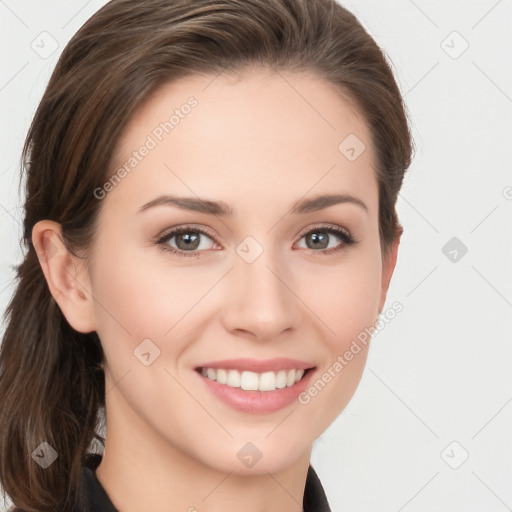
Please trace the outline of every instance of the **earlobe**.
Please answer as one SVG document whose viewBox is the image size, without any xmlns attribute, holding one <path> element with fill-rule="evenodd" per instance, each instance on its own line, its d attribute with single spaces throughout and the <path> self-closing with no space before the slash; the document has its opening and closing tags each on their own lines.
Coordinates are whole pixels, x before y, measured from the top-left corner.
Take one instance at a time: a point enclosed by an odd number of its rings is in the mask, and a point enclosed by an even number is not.
<svg viewBox="0 0 512 512">
<path fill-rule="evenodd" d="M 403 231 L 402 226 L 398 226 L 395 237 L 391 245 L 389 252 L 383 260 L 382 265 L 381 295 L 379 306 L 379 314 L 381 313 L 384 307 L 389 286 L 394 270 L 397 261 L 398 249 Z"/>
<path fill-rule="evenodd" d="M 42 270 L 51 293 L 69 324 L 78 332 L 87 333 L 95 330 L 93 311 L 93 298 L 91 293 L 89 276 L 84 262 L 77 257 L 69 253 L 64 243 L 60 223 L 48 220 L 43 220 L 36 223 L 32 231 L 32 241 Z"/>
</svg>

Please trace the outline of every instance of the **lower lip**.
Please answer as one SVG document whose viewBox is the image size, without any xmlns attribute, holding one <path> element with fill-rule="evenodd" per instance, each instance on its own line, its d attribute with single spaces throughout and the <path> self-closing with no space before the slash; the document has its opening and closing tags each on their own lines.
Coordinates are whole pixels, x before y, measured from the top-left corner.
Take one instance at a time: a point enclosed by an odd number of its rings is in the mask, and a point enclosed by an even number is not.
<svg viewBox="0 0 512 512">
<path fill-rule="evenodd" d="M 243 412 L 255 414 L 270 413 L 284 408 L 296 401 L 299 394 L 303 392 L 307 387 L 315 368 L 311 368 L 305 373 L 301 380 L 292 386 L 274 390 L 275 391 L 261 391 L 247 390 L 218 383 L 205 377 L 199 372 L 195 372 L 202 380 L 211 392 L 223 402 L 235 409 Z"/>
</svg>

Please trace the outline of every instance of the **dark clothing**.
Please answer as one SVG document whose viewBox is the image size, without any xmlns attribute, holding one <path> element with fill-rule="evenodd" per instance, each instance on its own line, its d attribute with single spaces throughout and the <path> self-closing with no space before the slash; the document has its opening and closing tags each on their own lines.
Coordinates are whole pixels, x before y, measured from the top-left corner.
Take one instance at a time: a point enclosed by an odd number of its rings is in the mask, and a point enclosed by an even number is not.
<svg viewBox="0 0 512 512">
<path fill-rule="evenodd" d="M 95 470 L 101 462 L 102 456 L 99 454 L 88 454 L 83 469 L 81 484 L 82 484 L 82 489 L 79 512 L 118 512 L 100 483 L 96 476 Z M 311 464 L 308 470 L 303 501 L 304 512 L 331 512 L 325 493 L 318 477 Z"/>
</svg>

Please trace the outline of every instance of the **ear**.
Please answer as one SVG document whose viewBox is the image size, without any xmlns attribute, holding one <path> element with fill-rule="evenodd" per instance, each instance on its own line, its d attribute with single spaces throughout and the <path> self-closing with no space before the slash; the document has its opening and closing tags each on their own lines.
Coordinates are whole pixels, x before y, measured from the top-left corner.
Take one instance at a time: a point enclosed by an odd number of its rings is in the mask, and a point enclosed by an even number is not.
<svg viewBox="0 0 512 512">
<path fill-rule="evenodd" d="M 395 237 L 392 242 L 389 252 L 383 257 L 382 268 L 381 295 L 379 305 L 379 314 L 382 312 L 385 302 L 389 286 L 397 260 L 398 249 L 403 231 L 403 227 L 398 225 Z"/>
<path fill-rule="evenodd" d="M 63 241 L 61 225 L 55 221 L 43 220 L 36 223 L 32 231 L 32 241 L 49 288 L 50 292 L 70 325 L 78 332 L 87 333 L 95 330 L 93 311 L 94 302 L 91 291 L 89 274 L 84 261 L 68 252 Z"/>
</svg>

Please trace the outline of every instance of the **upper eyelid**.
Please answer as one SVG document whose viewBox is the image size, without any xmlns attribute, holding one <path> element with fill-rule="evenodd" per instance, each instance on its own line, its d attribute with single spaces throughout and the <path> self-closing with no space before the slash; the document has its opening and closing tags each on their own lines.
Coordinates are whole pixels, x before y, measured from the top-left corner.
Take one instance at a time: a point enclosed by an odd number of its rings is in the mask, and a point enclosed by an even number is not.
<svg viewBox="0 0 512 512">
<path fill-rule="evenodd" d="M 343 231 L 347 236 L 352 236 L 350 231 L 346 228 L 344 226 L 340 226 L 335 224 L 329 223 L 316 223 L 312 226 L 300 231 L 297 236 L 301 237 L 307 234 L 312 231 L 325 229 L 326 230 L 330 229 L 339 230 Z"/>
<path fill-rule="evenodd" d="M 213 239 L 215 238 L 215 236 L 210 229 L 203 226 L 190 225 L 186 224 L 184 225 L 180 225 L 171 227 L 166 229 L 159 234 L 156 238 L 161 239 L 168 236 L 172 234 L 174 236 L 180 232 L 193 231 L 197 231 L 203 234 L 205 234 Z"/>
</svg>

